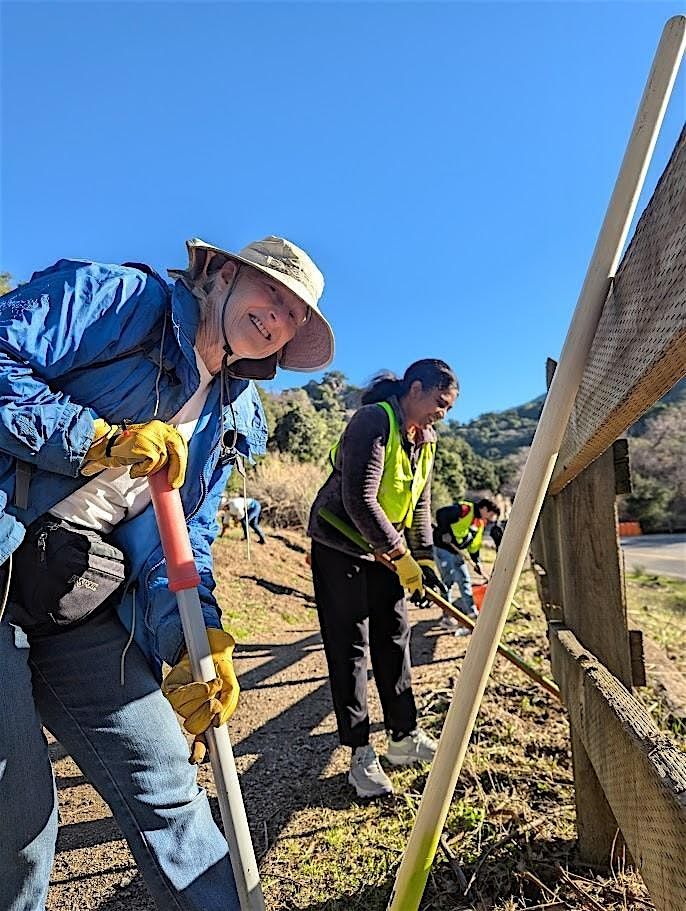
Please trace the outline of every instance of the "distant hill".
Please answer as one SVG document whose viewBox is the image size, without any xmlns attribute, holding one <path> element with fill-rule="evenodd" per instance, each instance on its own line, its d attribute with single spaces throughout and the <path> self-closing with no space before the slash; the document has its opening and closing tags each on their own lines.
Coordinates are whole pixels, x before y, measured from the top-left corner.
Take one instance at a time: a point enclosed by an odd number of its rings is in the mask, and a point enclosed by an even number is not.
<svg viewBox="0 0 686 911">
<path fill-rule="evenodd" d="M 489 459 L 497 461 L 512 455 L 523 447 L 530 445 L 543 405 L 545 394 L 527 403 L 499 412 L 488 412 L 465 424 L 450 422 L 451 429 L 468 443 L 477 454 Z"/>
<path fill-rule="evenodd" d="M 450 422 L 451 430 L 468 442 L 477 454 L 489 459 L 497 461 L 513 455 L 522 447 L 529 446 L 532 440 L 545 398 L 544 394 L 529 402 L 500 412 L 488 412 L 467 423 Z M 628 435 L 635 438 L 643 436 L 648 422 L 669 408 L 686 404 L 686 378 L 684 378 L 642 416 L 628 431 Z"/>
<path fill-rule="evenodd" d="M 664 396 L 643 415 L 629 430 L 628 435 L 634 437 L 639 437 L 644 434 L 647 422 L 661 414 L 667 409 L 676 406 L 681 406 L 686 405 L 686 377 L 679 382 Z"/>
</svg>

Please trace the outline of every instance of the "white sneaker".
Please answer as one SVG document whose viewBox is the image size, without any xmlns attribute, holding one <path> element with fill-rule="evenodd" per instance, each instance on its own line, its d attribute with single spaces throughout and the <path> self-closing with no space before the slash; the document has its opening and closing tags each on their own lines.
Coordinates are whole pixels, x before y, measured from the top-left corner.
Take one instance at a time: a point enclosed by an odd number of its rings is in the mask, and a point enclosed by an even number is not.
<svg viewBox="0 0 686 911">
<path fill-rule="evenodd" d="M 371 798 L 389 795 L 393 793 L 393 786 L 390 780 L 383 770 L 372 745 L 365 745 L 357 748 L 353 751 L 348 779 L 349 783 L 353 786 L 358 796 L 364 798 Z"/>
<path fill-rule="evenodd" d="M 385 758 L 392 765 L 410 765 L 422 761 L 432 761 L 437 748 L 437 743 L 420 728 L 416 728 L 403 738 L 397 741 L 390 739 Z"/>
<path fill-rule="evenodd" d="M 438 625 L 442 629 L 454 632 L 460 625 L 457 619 L 452 616 L 444 613 Z"/>
</svg>

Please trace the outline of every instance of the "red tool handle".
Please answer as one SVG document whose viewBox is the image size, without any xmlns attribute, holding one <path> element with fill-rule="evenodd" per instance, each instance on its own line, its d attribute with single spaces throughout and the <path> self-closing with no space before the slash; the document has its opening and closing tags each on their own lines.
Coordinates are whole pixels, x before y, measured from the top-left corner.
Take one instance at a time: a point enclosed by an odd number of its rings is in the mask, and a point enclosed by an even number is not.
<svg viewBox="0 0 686 911">
<path fill-rule="evenodd" d="M 153 506 L 157 520 L 163 551 L 167 562 L 169 588 L 173 593 L 198 586 L 201 580 L 197 570 L 191 546 L 179 491 L 172 488 L 169 483 L 166 468 L 148 477 Z"/>
</svg>

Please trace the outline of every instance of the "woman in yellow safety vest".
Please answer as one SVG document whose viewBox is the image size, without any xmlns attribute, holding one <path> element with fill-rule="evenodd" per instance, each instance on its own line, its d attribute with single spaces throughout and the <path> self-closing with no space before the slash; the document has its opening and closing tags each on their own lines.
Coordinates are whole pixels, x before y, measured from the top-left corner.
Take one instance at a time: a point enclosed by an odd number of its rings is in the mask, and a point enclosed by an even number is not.
<svg viewBox="0 0 686 911">
<path fill-rule="evenodd" d="M 369 719 L 367 705 L 367 656 L 369 652 L 389 738 L 386 759 L 394 766 L 432 759 L 437 744 L 417 726 L 416 709 L 411 686 L 410 633 L 405 600 L 406 591 L 414 600 L 422 600 L 424 583 L 445 592 L 433 562 L 430 483 L 437 438 L 432 425 L 444 417 L 458 396 L 458 382 L 451 368 L 441 360 L 427 359 L 412 363 L 401 380 L 390 374 L 380 374 L 362 396 L 362 406 L 353 416 L 331 454 L 332 473 L 321 488 L 312 507 L 308 531 L 313 540 L 311 560 L 315 594 L 341 743 L 353 749 L 348 779 L 360 797 L 374 797 L 392 793 L 393 788 L 369 742 Z"/>
</svg>

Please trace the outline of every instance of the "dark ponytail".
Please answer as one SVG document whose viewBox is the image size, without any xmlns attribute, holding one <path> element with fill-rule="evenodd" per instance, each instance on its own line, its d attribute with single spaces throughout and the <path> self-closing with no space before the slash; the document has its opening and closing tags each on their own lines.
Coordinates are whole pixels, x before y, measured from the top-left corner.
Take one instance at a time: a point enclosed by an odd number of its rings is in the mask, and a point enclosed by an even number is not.
<svg viewBox="0 0 686 911">
<path fill-rule="evenodd" d="M 383 371 L 376 375 L 362 395 L 361 401 L 363 405 L 375 403 L 386 400 L 391 396 L 401 397 L 408 392 L 413 382 L 419 380 L 424 391 L 435 389 L 454 389 L 459 393 L 459 384 L 456 376 L 451 368 L 444 361 L 436 359 L 422 359 L 410 365 L 407 369 L 402 379 L 397 378 L 391 371 Z"/>
<path fill-rule="evenodd" d="M 382 371 L 373 378 L 370 384 L 364 391 L 361 398 L 361 402 L 363 405 L 375 403 L 386 400 L 392 396 L 401 396 L 404 392 L 404 385 L 403 380 L 398 378 L 391 371 Z"/>
</svg>

